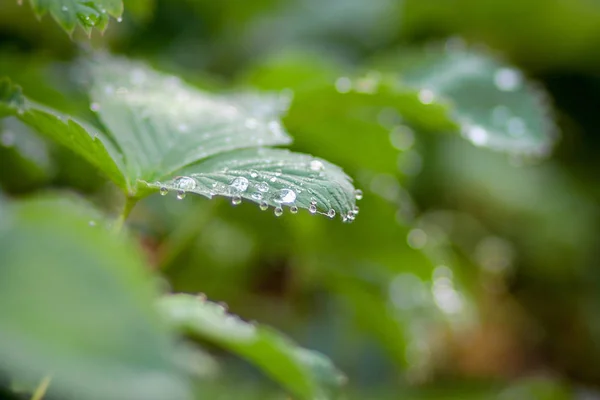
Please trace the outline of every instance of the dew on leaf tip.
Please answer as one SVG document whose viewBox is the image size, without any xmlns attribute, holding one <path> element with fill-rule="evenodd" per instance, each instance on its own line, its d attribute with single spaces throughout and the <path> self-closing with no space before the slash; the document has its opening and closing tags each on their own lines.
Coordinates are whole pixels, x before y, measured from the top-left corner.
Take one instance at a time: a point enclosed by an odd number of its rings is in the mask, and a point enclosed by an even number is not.
<svg viewBox="0 0 600 400">
<path fill-rule="evenodd" d="M 186 192 L 183 190 L 179 190 L 177 193 L 177 199 L 182 200 L 186 197 Z"/>
<path fill-rule="evenodd" d="M 299 213 L 298 212 L 298 207 L 294 205 L 295 206 L 291 206 L 290 208 L 290 212 L 293 214 Z"/>
<path fill-rule="evenodd" d="M 259 204 L 259 206 L 260 210 L 264 211 L 268 209 L 268 207 L 269 207 L 267 202 L 263 201 Z"/>
<path fill-rule="evenodd" d="M 233 196 L 231 201 L 233 205 L 237 205 L 241 204 L 242 200 L 242 198 L 238 195 L 234 195 L 236 196 Z"/>
<path fill-rule="evenodd" d="M 311 214 L 315 214 L 317 212 L 317 208 L 316 204 L 311 204 L 309 207 L 309 211 Z"/>
<path fill-rule="evenodd" d="M 328 217 L 330 218 L 334 218 L 336 214 L 336 211 L 334 209 L 330 209 L 327 214 Z"/>
<path fill-rule="evenodd" d="M 274 210 L 274 212 L 275 216 L 279 217 L 280 216 L 283 214 L 283 209 L 280 207 L 276 207 Z"/>
<path fill-rule="evenodd" d="M 361 200 L 363 198 L 363 194 L 362 190 L 358 189 L 356 189 L 354 193 L 355 199 L 357 200 Z"/>
<path fill-rule="evenodd" d="M 168 193 L 168 189 L 165 187 L 161 187 L 160 189 L 160 193 L 162 196 L 166 196 Z"/>
</svg>

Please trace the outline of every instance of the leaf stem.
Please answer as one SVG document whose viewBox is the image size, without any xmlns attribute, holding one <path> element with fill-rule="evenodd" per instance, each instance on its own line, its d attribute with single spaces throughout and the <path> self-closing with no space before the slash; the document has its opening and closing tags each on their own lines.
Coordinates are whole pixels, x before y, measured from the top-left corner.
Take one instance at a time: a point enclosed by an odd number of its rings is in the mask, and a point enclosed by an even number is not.
<svg viewBox="0 0 600 400">
<path fill-rule="evenodd" d="M 115 221 L 112 228 L 115 233 L 120 232 L 124 223 L 132 210 L 137 203 L 139 199 L 138 197 L 127 196 L 121 213 Z"/>
<path fill-rule="evenodd" d="M 31 398 L 31 400 L 42 400 L 46 393 L 51 381 L 51 377 L 49 376 L 45 376 L 37 387 Z"/>
</svg>

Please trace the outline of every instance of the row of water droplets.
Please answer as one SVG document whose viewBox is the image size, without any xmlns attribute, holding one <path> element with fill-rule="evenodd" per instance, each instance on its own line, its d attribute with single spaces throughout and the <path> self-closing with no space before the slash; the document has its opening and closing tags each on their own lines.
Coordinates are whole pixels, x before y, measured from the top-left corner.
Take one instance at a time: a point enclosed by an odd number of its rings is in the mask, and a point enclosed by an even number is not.
<svg viewBox="0 0 600 400">
<path fill-rule="evenodd" d="M 232 205 L 240 205 L 244 195 L 259 203 L 259 208 L 264 211 L 269 208 L 269 201 L 278 204 L 274 209 L 275 216 L 283 215 L 283 205 L 288 205 L 292 214 L 298 213 L 299 209 L 295 203 L 298 195 L 304 190 L 300 187 L 292 188 L 284 188 L 272 191 L 269 182 L 276 182 L 276 176 L 271 176 L 266 180 L 253 184 L 245 176 L 236 176 L 227 184 L 220 182 L 213 182 L 208 189 L 200 183 L 205 177 L 201 175 L 195 176 L 179 176 L 172 182 L 177 191 L 177 198 L 181 200 L 185 198 L 188 191 L 206 194 L 210 197 L 220 195 L 231 197 Z M 354 220 L 359 211 L 358 207 L 354 206 L 346 215 L 342 216 L 343 220 L 350 222 Z M 318 201 L 312 196 L 308 210 L 312 214 L 318 213 Z M 314 159 L 311 163 L 311 169 L 322 168 L 322 162 Z M 260 172 L 250 169 L 249 174 L 252 179 L 260 178 Z M 324 214 L 333 219 L 336 214 L 335 209 L 331 208 Z M 354 196 L 357 201 L 363 198 L 362 190 L 356 190 Z M 164 184 L 160 189 L 160 194 L 164 196 L 168 194 L 169 190 Z M 250 194 L 249 189 L 253 189 Z"/>
<path fill-rule="evenodd" d="M 96 25 L 97 22 L 100 17 L 100 15 L 95 14 L 91 14 L 84 16 L 78 13 L 78 17 L 81 19 L 84 24 L 92 26 Z M 61 8 L 62 11 L 66 13 L 70 10 L 68 6 L 64 5 Z M 103 8 L 98 11 L 102 14 L 107 14 L 107 10 Z M 118 17 L 116 22 L 122 22 L 122 17 Z"/>
</svg>

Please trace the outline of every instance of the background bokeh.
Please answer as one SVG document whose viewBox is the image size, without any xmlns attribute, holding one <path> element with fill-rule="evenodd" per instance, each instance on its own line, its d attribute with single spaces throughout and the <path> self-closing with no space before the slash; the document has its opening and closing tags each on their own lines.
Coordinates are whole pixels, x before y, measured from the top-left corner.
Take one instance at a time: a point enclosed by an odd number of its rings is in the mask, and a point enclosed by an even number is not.
<svg viewBox="0 0 600 400">
<path fill-rule="evenodd" d="M 364 192 L 360 214 L 352 225 L 312 216 L 307 212 L 277 218 L 248 203 L 233 208 L 227 199 L 208 200 L 200 197 L 151 196 L 137 205 L 128 223 L 153 269 L 163 274 L 174 291 L 205 293 L 210 299 L 226 302 L 233 313 L 277 327 L 303 345 L 328 355 L 349 378 L 345 396 L 364 399 L 409 398 L 600 399 L 600 204 L 598 112 L 600 108 L 600 3 L 596 0 L 225 0 L 126 0 L 123 22 L 112 21 L 103 36 L 94 31 L 90 40 L 77 30 L 72 41 L 48 15 L 39 22 L 26 4 L 0 0 L 0 76 L 9 75 L 30 97 L 61 110 L 93 118 L 86 99 L 70 78 L 69 63 L 90 46 L 138 58 L 209 90 L 249 89 L 294 90 L 295 100 L 284 124 L 295 140 L 292 149 L 317 155 L 342 166 Z M 311 87 L 326 79 L 367 71 L 418 49 L 455 44 L 473 46 L 511 63 L 549 94 L 560 138 L 548 156 L 521 161 L 504 153 L 477 147 L 455 134 L 402 125 L 406 131 L 391 136 L 384 109 L 377 125 L 345 118 L 345 104 Z M 2 120 L 0 142 L 0 184 L 5 195 L 17 199 L 49 191 L 74 192 L 87 197 L 107 213 L 116 213 L 119 199 L 115 190 L 91 166 L 65 150 L 43 140 L 14 119 Z M 267 398 L 274 389 L 254 368 L 214 349 L 222 373 L 204 387 L 214 391 L 214 398 Z"/>
</svg>

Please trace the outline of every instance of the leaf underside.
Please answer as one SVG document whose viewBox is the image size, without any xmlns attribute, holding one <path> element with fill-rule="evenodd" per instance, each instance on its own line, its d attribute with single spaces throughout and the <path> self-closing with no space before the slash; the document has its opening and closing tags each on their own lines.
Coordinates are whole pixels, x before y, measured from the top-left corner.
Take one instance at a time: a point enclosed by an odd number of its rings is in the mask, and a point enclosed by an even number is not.
<svg viewBox="0 0 600 400">
<path fill-rule="evenodd" d="M 229 350 L 253 363 L 291 392 L 304 399 L 324 398 L 330 391 L 335 390 L 345 382 L 345 377 L 327 358 L 319 353 L 301 348 L 275 330 L 243 321 L 238 317 L 227 313 L 223 306 L 208 301 L 204 298 L 185 294 L 178 294 L 165 297 L 159 300 L 158 308 L 170 325 Z"/>
<path fill-rule="evenodd" d="M 103 32 L 106 28 L 109 21 L 109 16 L 116 18 L 120 18 L 123 12 L 123 4 L 122 0 L 30 0 L 33 9 L 36 15 L 40 17 L 49 12 L 57 22 L 67 33 L 71 34 L 77 25 L 81 26 L 88 35 L 89 35 L 94 27 Z"/>
</svg>

